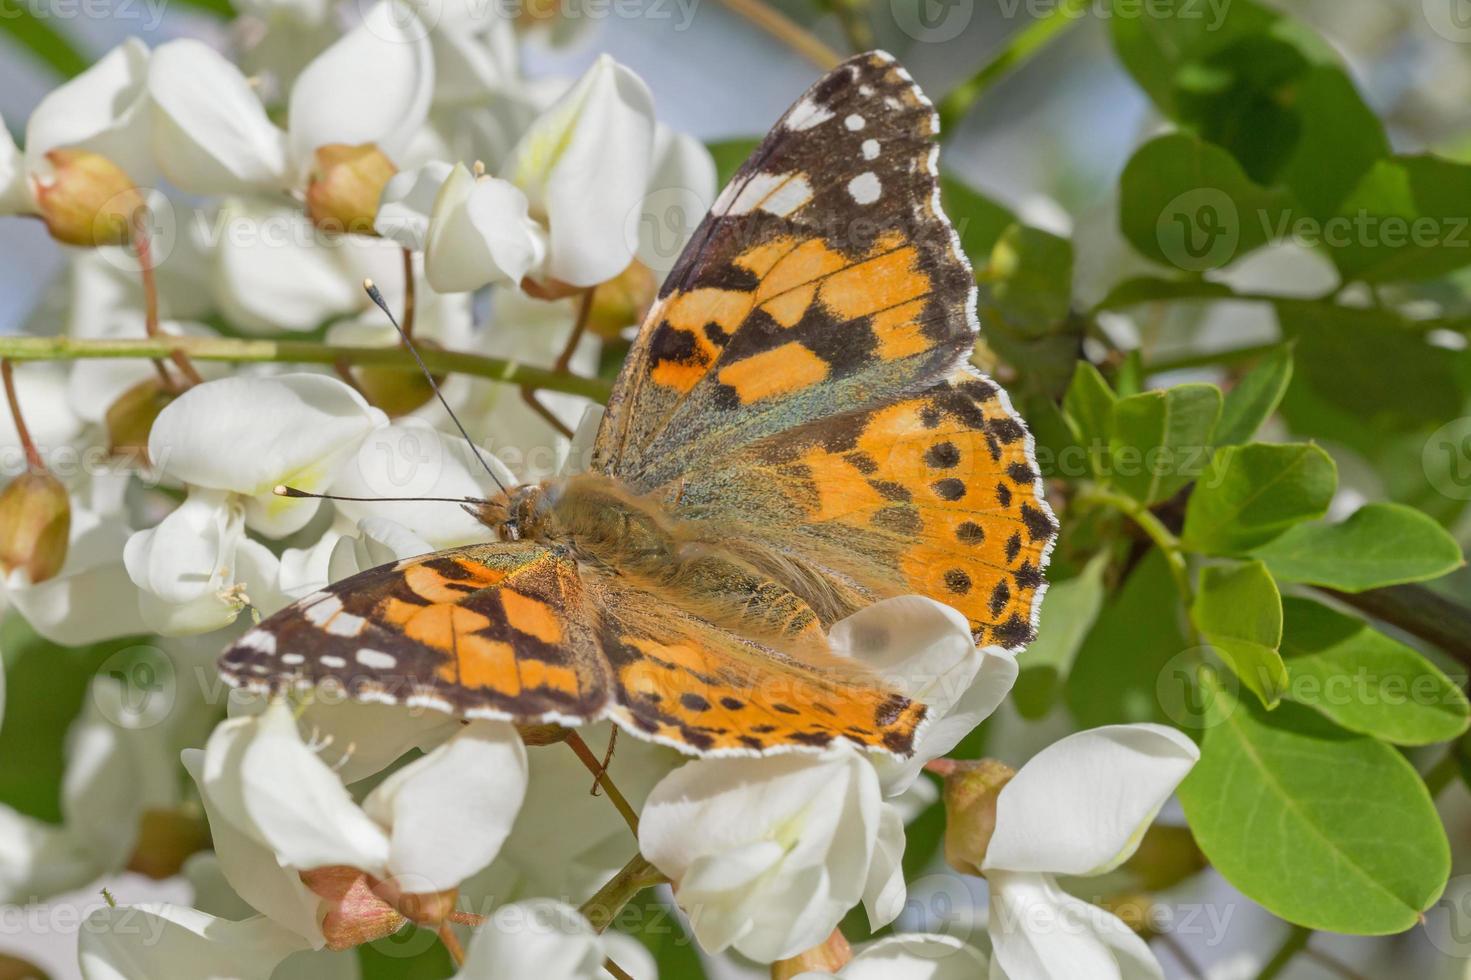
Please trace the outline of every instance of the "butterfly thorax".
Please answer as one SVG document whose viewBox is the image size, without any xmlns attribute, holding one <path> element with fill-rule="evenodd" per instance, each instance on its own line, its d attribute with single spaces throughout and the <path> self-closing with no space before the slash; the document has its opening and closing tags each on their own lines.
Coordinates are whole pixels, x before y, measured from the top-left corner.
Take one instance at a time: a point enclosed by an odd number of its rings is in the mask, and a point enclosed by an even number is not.
<svg viewBox="0 0 1471 980">
<path fill-rule="evenodd" d="M 784 647 L 826 647 L 820 618 L 814 608 L 829 605 L 821 588 L 784 583 L 782 579 L 806 580 L 811 577 L 782 573 L 791 560 L 733 537 L 727 527 L 682 517 L 662 497 L 635 494 L 613 477 L 588 473 L 510 490 L 480 509 L 480 517 L 504 540 L 532 541 L 563 550 L 580 563 L 657 593 L 686 611 L 766 636 L 785 639 Z"/>
</svg>

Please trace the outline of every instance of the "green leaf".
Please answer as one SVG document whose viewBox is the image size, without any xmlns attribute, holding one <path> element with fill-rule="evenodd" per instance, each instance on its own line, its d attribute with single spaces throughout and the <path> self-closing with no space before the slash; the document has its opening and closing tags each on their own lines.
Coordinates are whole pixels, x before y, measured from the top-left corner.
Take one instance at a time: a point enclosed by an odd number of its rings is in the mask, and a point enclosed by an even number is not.
<svg viewBox="0 0 1471 980">
<path fill-rule="evenodd" d="M 1278 649 L 1281 643 L 1283 615 L 1280 594 L 1265 566 L 1259 561 L 1232 566 L 1207 567 L 1202 571 L 1200 584 L 1191 611 L 1192 620 L 1204 638 L 1221 656 L 1245 685 L 1269 708 L 1277 706 L 1289 678 Z"/>
<path fill-rule="evenodd" d="M 1267 189 L 1252 182 L 1228 152 L 1195 136 L 1177 132 L 1157 138 L 1141 146 L 1127 164 L 1120 179 L 1120 220 L 1122 233 L 1139 254 L 1162 264 L 1195 273 L 1221 268 L 1266 243 L 1284 214 L 1290 214 L 1291 198 L 1284 191 Z"/>
<path fill-rule="evenodd" d="M 185 6 L 198 10 L 213 14 L 226 19 L 234 18 L 238 13 L 228 0 L 182 0 Z"/>
<path fill-rule="evenodd" d="M 1124 280 L 1112 287 L 1106 296 L 1094 308 L 1095 312 L 1122 309 L 1150 302 L 1167 301 L 1220 300 L 1232 298 L 1236 293 L 1227 284 L 1199 279 L 1173 280 L 1150 276 L 1140 276 Z"/>
<path fill-rule="evenodd" d="M 1316 65 L 1306 70 L 1293 87 L 1293 108 L 1300 132 L 1296 147 L 1278 175 L 1312 216 L 1321 219 L 1332 216 L 1374 163 L 1390 154 L 1391 147 L 1382 122 L 1363 100 L 1346 73 L 1335 65 Z"/>
<path fill-rule="evenodd" d="M 1264 356 L 1261 361 L 1226 393 L 1220 418 L 1215 431 L 1214 440 L 1218 447 L 1246 443 L 1276 410 L 1290 382 L 1293 365 L 1291 345 L 1281 345 Z"/>
<path fill-rule="evenodd" d="M 1339 213 L 1322 227 L 1322 241 L 1344 278 L 1378 282 L 1431 279 L 1471 264 L 1471 216 L 1467 215 L 1466 202 L 1471 196 L 1471 166 L 1427 155 L 1396 157 L 1375 162 L 1339 207 Z"/>
<path fill-rule="evenodd" d="M 1050 584 L 1043 601 L 1037 637 L 1020 658 L 1020 671 L 1011 694 L 1011 699 L 1022 718 L 1039 719 L 1051 710 L 1062 691 L 1062 684 L 1103 603 L 1104 591 L 1102 576 L 1107 563 L 1107 555 L 1099 554 L 1080 573 L 1072 578 Z"/>
<path fill-rule="evenodd" d="M 1113 484 L 1146 505 L 1167 499 L 1204 471 L 1209 458 L 1213 430 L 1222 409 L 1221 390 L 1209 384 L 1184 384 L 1161 390 L 1154 390 L 1120 399 L 1114 406 L 1110 452 Z"/>
<path fill-rule="evenodd" d="M 984 266 L 978 268 L 978 313 L 986 328 L 986 340 L 993 350 L 1020 373 L 1023 386 L 1056 398 L 1062 394 L 1071 378 L 1082 337 L 1083 322 L 1070 311 L 1073 253 L 1070 241 L 1037 229 L 1012 224 L 999 236 Z"/>
<path fill-rule="evenodd" d="M 435 980 L 452 975 L 455 968 L 450 956 L 432 928 L 412 925 L 391 935 L 357 947 L 355 951 L 362 980 Z"/>
<path fill-rule="evenodd" d="M 1016 222 L 1014 215 L 1003 206 L 951 176 L 941 176 L 942 206 L 961 240 L 962 248 L 974 267 L 980 268 L 989 262 L 992 250 L 1004 231 Z"/>
<path fill-rule="evenodd" d="M 1345 729 L 1401 745 L 1428 745 L 1456 738 L 1467 730 L 1471 707 L 1459 687 L 1418 651 L 1383 634 L 1361 620 L 1334 611 L 1314 601 L 1290 597 L 1283 600 L 1284 630 L 1281 648 L 1289 677 L 1288 699 L 1312 707 Z"/>
<path fill-rule="evenodd" d="M 1065 682 L 1065 698 L 1070 712 L 1080 727 L 1087 728 L 1119 723 L 1151 722 L 1170 723 L 1158 694 L 1158 686 L 1171 660 L 1180 655 L 1187 645 L 1181 625 L 1180 599 L 1164 555 L 1154 548 L 1138 564 L 1117 592 L 1104 604 L 1080 648 Z"/>
<path fill-rule="evenodd" d="M 14 40 L 17 46 L 49 67 L 63 78 L 70 78 L 86 70 L 90 62 L 67 37 L 33 14 L 27 5 L 16 0 L 0 0 L 0 29 Z"/>
<path fill-rule="evenodd" d="M 1336 468 L 1330 456 L 1318 446 L 1307 443 L 1252 443 L 1242 446 L 1227 446 L 1216 451 L 1208 474 L 1198 480 L 1187 506 L 1182 543 L 1188 550 L 1215 555 L 1239 554 L 1268 542 L 1302 521 L 1321 518 L 1327 511 L 1337 485 Z"/>
<path fill-rule="evenodd" d="M 706 144 L 706 148 L 711 154 L 716 165 L 718 186 L 724 187 L 761 142 L 760 137 L 740 137 L 715 141 Z"/>
<path fill-rule="evenodd" d="M 641 893 L 628 903 L 615 919 L 615 923 L 620 931 L 633 936 L 643 943 L 653 956 L 661 977 L 687 977 L 691 980 L 701 980 L 706 974 L 699 954 L 692 938 L 686 932 L 678 916 L 650 890 Z"/>
<path fill-rule="evenodd" d="M 1281 580 L 1328 587 L 1351 593 L 1384 586 L 1436 579 L 1465 564 L 1458 544 L 1439 524 L 1413 508 L 1391 503 L 1371 503 L 1361 508 L 1340 524 L 1303 524 L 1253 552 Z"/>
<path fill-rule="evenodd" d="M 1063 409 L 1073 428 L 1078 444 L 1087 450 L 1090 461 L 1096 462 L 1096 447 L 1107 447 L 1112 430 L 1112 419 L 1116 397 L 1099 371 L 1089 361 L 1079 360 L 1063 401 Z"/>
<path fill-rule="evenodd" d="M 1313 711 L 1287 702 L 1270 714 L 1248 699 L 1238 701 L 1222 690 L 1217 703 L 1222 717 L 1204 735 L 1201 759 L 1177 791 L 1196 841 L 1216 869 L 1243 893 L 1277 916 L 1309 928 L 1341 933 L 1379 935 L 1405 931 L 1439 898 L 1450 870 L 1450 853 L 1445 833 L 1429 795 L 1415 771 L 1397 750 L 1369 737 L 1344 732 Z"/>
</svg>

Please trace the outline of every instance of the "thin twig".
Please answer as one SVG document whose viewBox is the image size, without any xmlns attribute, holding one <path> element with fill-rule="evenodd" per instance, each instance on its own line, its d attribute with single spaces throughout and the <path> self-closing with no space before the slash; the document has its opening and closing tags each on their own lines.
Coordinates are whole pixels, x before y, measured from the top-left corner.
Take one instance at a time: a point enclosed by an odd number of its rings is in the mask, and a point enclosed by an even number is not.
<svg viewBox="0 0 1471 980">
<path fill-rule="evenodd" d="M 761 0 L 722 0 L 727 7 L 784 43 L 824 71 L 830 70 L 843 60 L 839 54 L 799 24 Z"/>
<path fill-rule="evenodd" d="M 624 970 L 614 961 L 610 958 L 605 958 L 603 965 L 604 970 L 611 974 L 618 980 L 634 980 L 634 978 Z"/>
<path fill-rule="evenodd" d="M 942 98 L 938 106 L 942 133 L 948 133 L 982 95 L 1004 75 L 1029 61 L 1051 41 L 1084 16 L 1087 4 L 1086 0 L 1064 0 L 1049 13 L 1011 36 L 1004 47 L 973 75 Z"/>
<path fill-rule="evenodd" d="M 635 838 L 638 838 L 638 817 L 636 812 L 613 782 L 610 776 L 580 736 L 574 731 L 567 736 L 565 743 L 571 748 L 607 794 L 610 801 L 624 818 Z"/>
<path fill-rule="evenodd" d="M 413 252 L 407 248 L 402 249 L 403 271 L 405 281 L 404 290 L 404 305 L 401 321 L 401 326 L 404 337 L 412 339 L 416 309 L 416 289 L 413 264 Z"/>
<path fill-rule="evenodd" d="M 1205 971 L 1174 934 L 1166 932 L 1157 933 L 1155 938 L 1168 950 L 1181 966 L 1186 974 L 1193 980 L 1204 980 L 1207 976 Z"/>
<path fill-rule="evenodd" d="M 447 922 L 440 925 L 437 932 L 439 938 L 445 947 L 457 967 L 463 965 L 465 960 L 464 949 Z"/>
<path fill-rule="evenodd" d="M 18 336 L 0 337 L 0 357 L 17 361 L 169 357 L 176 349 L 195 361 L 219 361 L 237 363 L 295 363 L 373 365 L 414 368 L 414 361 L 402 346 L 363 347 L 285 340 L 175 336 L 163 335 L 153 338 L 81 339 L 63 336 L 51 337 Z M 425 364 L 436 373 L 460 373 L 525 387 L 565 392 L 605 402 L 612 386 L 604 379 L 565 374 L 511 360 L 452 350 L 427 348 L 420 352 Z"/>
<path fill-rule="evenodd" d="M 144 294 L 145 320 L 145 332 L 149 338 L 158 338 L 161 334 L 158 291 L 149 232 L 141 214 L 136 216 L 133 225 L 133 243 L 138 260 Z M 183 352 L 176 349 L 167 354 L 189 384 L 201 384 L 203 379 Z M 162 364 L 158 363 L 157 368 L 166 385 L 172 388 L 172 382 Z"/>
<path fill-rule="evenodd" d="M 0 375 L 13 424 L 27 460 L 28 468 L 33 473 L 43 472 L 45 468 L 42 458 L 33 440 L 22 413 L 14 380 L 12 363 L 7 359 L 0 359 Z"/>
<path fill-rule="evenodd" d="M 1293 958 L 1306 947 L 1313 931 L 1304 927 L 1294 925 L 1277 950 L 1256 976 L 1256 980 L 1274 980 Z"/>
<path fill-rule="evenodd" d="M 573 327 L 561 352 L 554 363 L 553 370 L 560 374 L 570 373 L 570 363 L 585 333 L 589 320 L 596 287 L 584 289 L 580 299 Z M 525 386 L 522 392 L 523 401 L 564 437 L 570 439 L 574 434 L 572 429 L 566 425 L 539 400 L 534 389 Z"/>
<path fill-rule="evenodd" d="M 598 933 L 605 931 L 623 908 L 632 898 L 644 889 L 669 880 L 640 854 L 636 854 L 621 870 L 580 907 L 580 911 Z"/>
<path fill-rule="evenodd" d="M 1422 585 L 1406 584 L 1373 589 L 1355 593 L 1347 593 L 1327 588 L 1319 590 L 1350 606 L 1397 627 L 1438 647 L 1464 665 L 1471 667 L 1471 610 L 1460 604 Z"/>
</svg>

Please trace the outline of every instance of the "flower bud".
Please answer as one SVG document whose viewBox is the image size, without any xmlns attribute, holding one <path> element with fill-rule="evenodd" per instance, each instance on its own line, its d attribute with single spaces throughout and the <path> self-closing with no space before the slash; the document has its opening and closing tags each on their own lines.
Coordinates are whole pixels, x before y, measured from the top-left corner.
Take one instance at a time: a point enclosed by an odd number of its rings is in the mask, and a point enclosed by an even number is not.
<svg viewBox="0 0 1471 980">
<path fill-rule="evenodd" d="M 176 396 L 165 389 L 159 378 L 153 377 L 140 382 L 127 390 L 107 409 L 105 420 L 111 453 L 120 453 L 132 451 L 141 452 L 146 458 L 149 434 L 156 417 Z"/>
<path fill-rule="evenodd" d="M 70 505 L 65 487 L 52 474 L 42 471 L 22 474 L 10 482 L 0 493 L 0 570 L 7 574 L 18 568 L 24 569 L 30 581 L 35 583 L 54 577 L 64 564 L 68 548 L 70 525 Z"/>
<path fill-rule="evenodd" d="M 179 873 L 186 860 L 195 853 L 210 848 L 210 833 L 199 808 L 174 807 L 145 809 L 141 819 L 138 838 L 126 869 L 156 880 L 165 880 Z"/>
<path fill-rule="evenodd" d="M 344 950 L 375 941 L 397 932 L 408 920 L 382 898 L 374 893 L 372 881 L 365 872 L 346 866 L 328 866 L 301 872 L 299 877 L 309 889 L 330 904 L 321 927 L 328 949 Z"/>
<path fill-rule="evenodd" d="M 0 953 L 0 980 L 34 980 L 46 977 L 46 973 L 30 962 L 15 956 Z"/>
<path fill-rule="evenodd" d="M 144 206 L 143 198 L 127 174 L 106 157 L 90 151 L 60 148 L 45 154 L 53 173 L 47 178 L 36 182 L 35 194 L 39 212 L 53 237 L 66 244 L 87 247 L 122 245 L 132 240 L 136 216 Z"/>
<path fill-rule="evenodd" d="M 946 815 L 946 827 L 944 844 L 946 860 L 955 869 L 965 874 L 982 875 L 981 867 L 995 828 L 997 799 L 1001 790 L 1015 774 L 1014 770 L 999 761 L 986 759 L 977 761 L 940 760 L 944 765 L 931 764 L 931 770 L 940 771 L 944 778 L 943 797 Z"/>
<path fill-rule="evenodd" d="M 416 410 L 434 397 L 433 389 L 416 364 L 407 366 L 369 365 L 357 369 L 354 379 L 362 393 L 370 403 L 392 417 L 398 417 Z M 441 349 L 442 345 L 428 339 L 420 339 L 416 337 L 413 342 L 420 351 Z M 441 386 L 445 380 L 445 374 L 435 374 L 433 380 Z"/>
<path fill-rule="evenodd" d="M 454 909 L 458 896 L 458 890 L 454 889 L 438 892 L 411 892 L 403 890 L 405 883 L 390 879 L 375 882 L 373 886 L 374 893 L 409 920 L 421 925 L 436 926 L 445 921 Z"/>
<path fill-rule="evenodd" d="M 657 293 L 657 284 L 651 269 L 635 259 L 622 273 L 596 287 L 587 327 L 600 337 L 610 340 L 617 340 L 625 328 L 640 324 Z"/>
<path fill-rule="evenodd" d="M 531 747 L 550 745 L 565 741 L 573 730 L 556 724 L 535 724 L 533 725 L 516 725 L 517 731 L 524 745 Z"/>
<path fill-rule="evenodd" d="M 313 224 L 326 231 L 376 235 L 374 224 L 384 187 L 396 171 L 396 167 L 373 143 L 359 145 L 330 144 L 317 148 L 306 194 L 306 207 Z"/>
<path fill-rule="evenodd" d="M 1188 827 L 1154 823 L 1145 833 L 1137 850 L 1122 867 L 1133 876 L 1140 888 L 1150 892 L 1157 892 L 1171 887 L 1205 869 L 1207 862 Z"/>
<path fill-rule="evenodd" d="M 771 980 L 788 980 L 809 972 L 835 974 L 853 959 L 851 947 L 840 929 L 834 929 L 826 941 L 793 957 L 773 963 L 771 967 Z"/>
</svg>

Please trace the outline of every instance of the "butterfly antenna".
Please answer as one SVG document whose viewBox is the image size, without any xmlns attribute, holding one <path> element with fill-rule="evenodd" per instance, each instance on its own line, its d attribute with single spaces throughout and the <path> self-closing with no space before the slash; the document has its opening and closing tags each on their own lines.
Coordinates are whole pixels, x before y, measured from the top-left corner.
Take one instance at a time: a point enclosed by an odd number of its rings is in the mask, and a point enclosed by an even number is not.
<svg viewBox="0 0 1471 980">
<path fill-rule="evenodd" d="M 406 332 L 402 328 L 389 308 L 376 284 L 370 278 L 363 281 L 364 288 L 368 296 L 385 315 L 398 333 L 403 344 L 412 355 L 437 398 L 455 425 L 473 454 L 498 488 L 504 493 L 508 493 L 509 489 L 499 478 L 472 439 L 443 395 L 439 386 Z"/>
<path fill-rule="evenodd" d="M 470 497 L 411 496 L 391 497 L 364 497 L 312 492 L 282 484 L 273 487 L 273 493 L 277 496 L 292 498 L 306 498 L 339 501 L 362 502 L 438 502 L 468 504 L 482 504 L 487 502 L 483 499 Z"/>
</svg>

